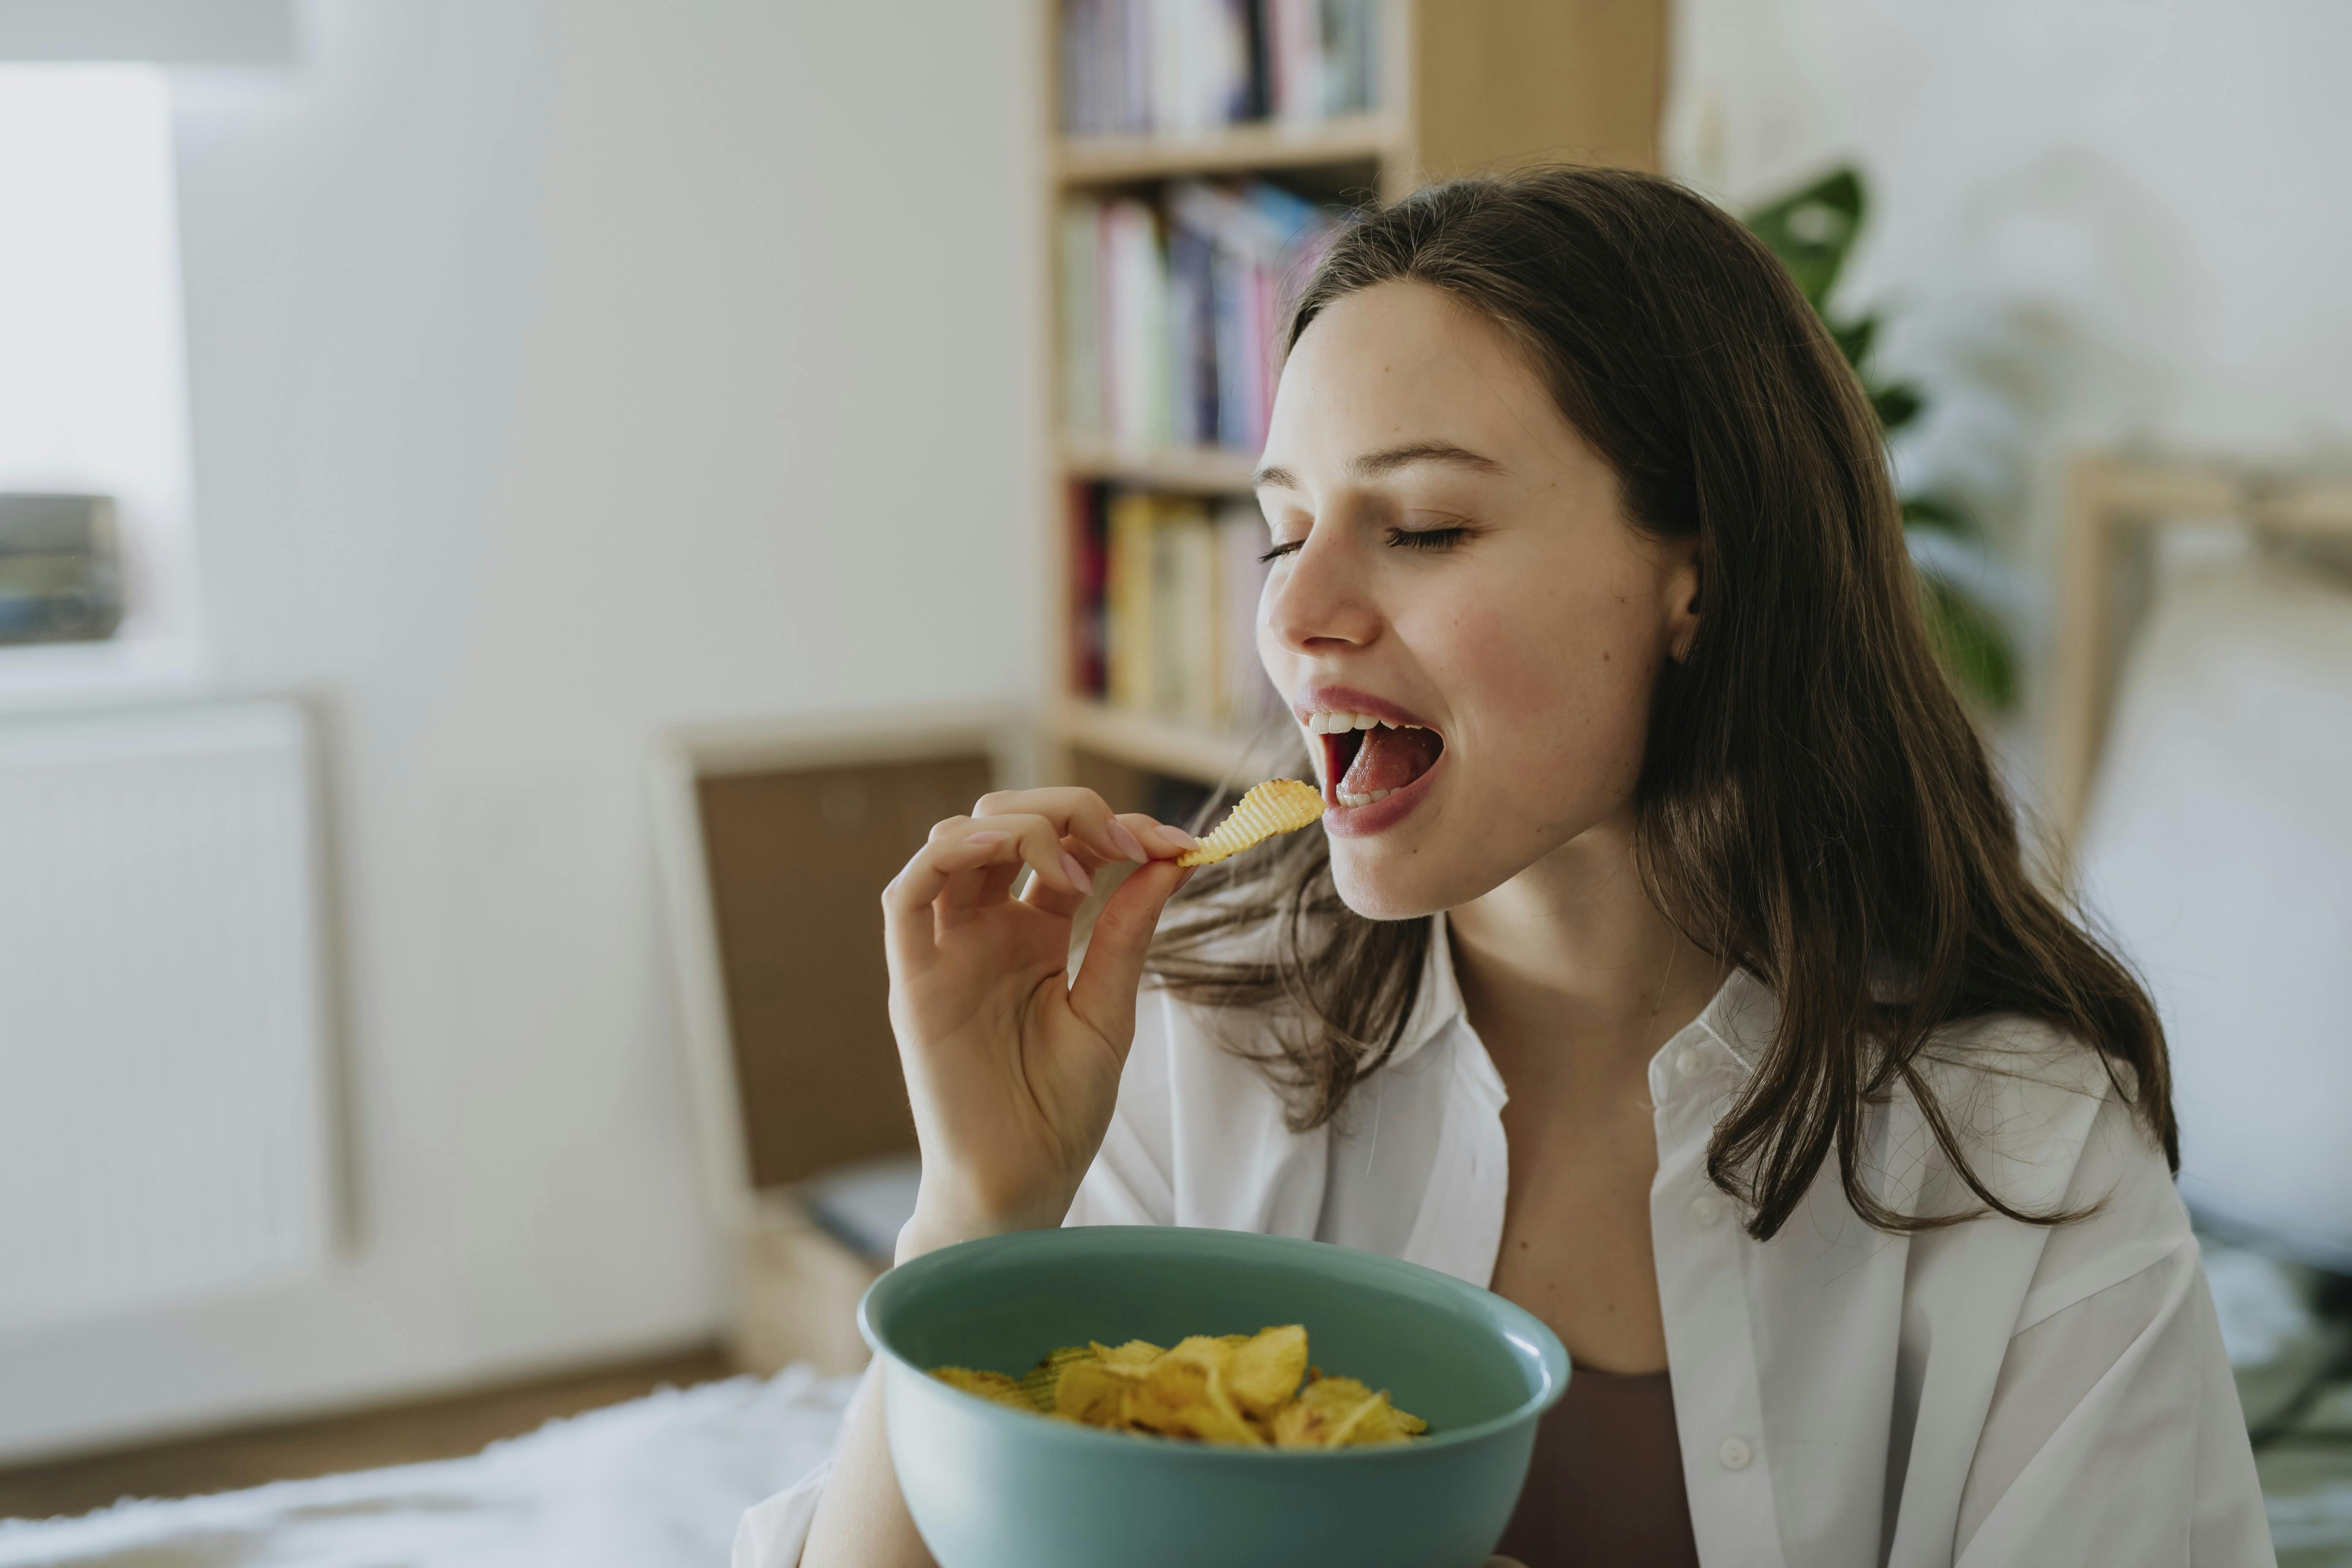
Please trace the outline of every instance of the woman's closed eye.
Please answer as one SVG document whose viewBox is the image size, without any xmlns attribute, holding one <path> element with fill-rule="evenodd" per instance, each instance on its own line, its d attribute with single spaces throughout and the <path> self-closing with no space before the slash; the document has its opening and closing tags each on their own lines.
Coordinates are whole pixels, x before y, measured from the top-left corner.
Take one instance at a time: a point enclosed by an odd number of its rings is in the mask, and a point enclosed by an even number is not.
<svg viewBox="0 0 2352 1568">
<path fill-rule="evenodd" d="M 1457 545 L 1469 536 L 1472 531 L 1467 525 L 1450 525 L 1439 527 L 1412 528 L 1391 528 L 1388 530 L 1386 542 L 1391 547 L 1417 550 L 1446 550 Z M 1303 547 L 1306 541 L 1302 539 L 1276 544 L 1258 558 L 1261 563 L 1269 563 L 1294 553 Z"/>
<path fill-rule="evenodd" d="M 1391 547 L 1422 550 L 1444 550 L 1457 545 L 1470 534 L 1471 531 L 1466 525 L 1449 525 L 1434 527 L 1409 528 L 1392 528 L 1388 531 L 1387 542 Z"/>
</svg>

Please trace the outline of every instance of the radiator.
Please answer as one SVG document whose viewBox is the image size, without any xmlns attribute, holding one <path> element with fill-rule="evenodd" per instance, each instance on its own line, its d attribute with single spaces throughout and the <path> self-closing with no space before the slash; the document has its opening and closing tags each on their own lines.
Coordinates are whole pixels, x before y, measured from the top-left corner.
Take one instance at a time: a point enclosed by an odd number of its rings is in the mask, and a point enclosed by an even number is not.
<svg viewBox="0 0 2352 1568">
<path fill-rule="evenodd" d="M 317 812 L 305 717 L 290 704 L 236 703 L 0 722 L 0 1331 L 153 1307 L 296 1278 L 322 1268 L 332 1249 L 336 1208 L 330 1153 Z"/>
</svg>

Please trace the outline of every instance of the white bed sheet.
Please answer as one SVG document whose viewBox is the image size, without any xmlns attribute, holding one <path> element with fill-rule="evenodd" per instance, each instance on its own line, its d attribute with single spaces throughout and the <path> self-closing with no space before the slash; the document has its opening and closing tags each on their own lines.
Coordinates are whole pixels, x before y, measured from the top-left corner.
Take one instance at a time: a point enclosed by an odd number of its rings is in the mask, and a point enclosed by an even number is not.
<svg viewBox="0 0 2352 1568">
<path fill-rule="evenodd" d="M 125 1503 L 75 1520 L 0 1521 L 0 1568 L 60 1564 L 79 1568 L 712 1568 L 726 1562 L 742 1512 L 795 1480 L 826 1458 L 856 1377 L 824 1378 L 797 1366 L 766 1381 L 745 1377 L 675 1391 L 554 1423 L 468 1458 L 294 1481 L 205 1498 Z"/>
</svg>

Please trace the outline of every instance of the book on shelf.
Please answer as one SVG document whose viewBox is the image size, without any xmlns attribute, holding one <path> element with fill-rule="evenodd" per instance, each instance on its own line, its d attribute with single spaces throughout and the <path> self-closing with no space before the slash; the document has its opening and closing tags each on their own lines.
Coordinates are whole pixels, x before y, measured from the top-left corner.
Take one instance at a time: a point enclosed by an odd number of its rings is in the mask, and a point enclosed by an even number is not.
<svg viewBox="0 0 2352 1568">
<path fill-rule="evenodd" d="M 1062 0 L 1059 23 L 1062 127 L 1069 135 L 1199 135 L 1228 125 L 1269 120 L 1298 125 L 1378 108 L 1381 0 Z"/>
<path fill-rule="evenodd" d="M 1109 542 L 1106 488 L 1094 483 L 1067 486 L 1071 535 L 1071 612 L 1073 623 L 1069 679 L 1074 691 L 1100 696 L 1108 688 L 1108 630 L 1106 602 L 1108 590 Z"/>
<path fill-rule="evenodd" d="M 1254 452 L 1263 446 L 1287 307 L 1343 222 L 1342 216 L 1264 181 L 1228 185 L 1181 180 L 1169 185 L 1158 205 L 1134 197 L 1071 199 L 1063 209 L 1059 228 L 1062 411 L 1066 430 L 1080 437 L 1108 437 L 1129 447 L 1204 445 Z"/>
<path fill-rule="evenodd" d="M 1258 658 L 1255 642 L 1258 604 L 1266 577 L 1266 530 L 1255 503 L 1236 500 L 1219 505 L 1105 486 L 1080 485 L 1087 499 L 1073 502 L 1076 647 L 1102 649 L 1099 663 L 1081 652 L 1071 672 L 1081 694 L 1098 697 L 1115 707 L 1209 730 L 1247 731 L 1279 709 Z M 1092 563 L 1100 549 L 1099 578 Z"/>
</svg>

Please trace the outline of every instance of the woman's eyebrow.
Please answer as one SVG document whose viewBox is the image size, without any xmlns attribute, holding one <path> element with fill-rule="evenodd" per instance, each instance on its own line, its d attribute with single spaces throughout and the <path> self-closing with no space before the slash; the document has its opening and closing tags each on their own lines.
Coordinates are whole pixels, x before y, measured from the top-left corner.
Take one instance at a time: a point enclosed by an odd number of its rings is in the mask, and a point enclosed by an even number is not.
<svg viewBox="0 0 2352 1568">
<path fill-rule="evenodd" d="M 1424 441 L 1402 445 L 1362 455 L 1349 464 L 1352 473 L 1360 479 L 1378 479 L 1420 463 L 1442 463 L 1494 475 L 1507 471 L 1496 460 L 1445 441 Z M 1253 479 L 1254 488 L 1302 489 L 1294 472 L 1275 465 L 1258 469 Z"/>
</svg>

